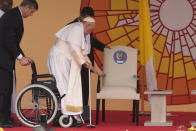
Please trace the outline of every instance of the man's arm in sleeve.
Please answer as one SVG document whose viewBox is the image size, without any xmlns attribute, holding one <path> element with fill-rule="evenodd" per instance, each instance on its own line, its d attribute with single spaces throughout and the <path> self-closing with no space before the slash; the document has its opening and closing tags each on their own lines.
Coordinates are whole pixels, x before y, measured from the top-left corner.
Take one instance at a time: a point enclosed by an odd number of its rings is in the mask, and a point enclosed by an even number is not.
<svg viewBox="0 0 196 131">
<path fill-rule="evenodd" d="M 79 18 L 77 18 L 75 19 L 67 24 L 67 25 L 77 22 L 79 22 Z"/>
<path fill-rule="evenodd" d="M 103 52 L 106 45 L 101 42 L 93 37 L 92 33 L 91 35 L 91 39 L 92 47 L 97 49 Z"/>
<path fill-rule="evenodd" d="M 22 55 L 24 55 L 23 51 L 22 50 L 19 46 L 19 43 L 17 43 L 17 33 L 16 35 L 17 25 L 12 21 L 10 20 L 8 21 L 6 26 L 7 26 L 5 33 L 5 45 L 4 45 L 5 47 L 10 53 L 14 58 L 16 58 Z"/>
</svg>

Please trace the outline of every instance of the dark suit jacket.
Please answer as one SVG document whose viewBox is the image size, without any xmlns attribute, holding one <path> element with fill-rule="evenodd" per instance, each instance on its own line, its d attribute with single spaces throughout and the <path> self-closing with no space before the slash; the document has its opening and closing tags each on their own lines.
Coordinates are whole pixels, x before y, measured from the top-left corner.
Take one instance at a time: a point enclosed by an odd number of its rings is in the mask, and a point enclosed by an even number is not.
<svg viewBox="0 0 196 131">
<path fill-rule="evenodd" d="M 0 68 L 5 69 L 11 71 L 15 68 L 15 61 L 19 54 L 23 54 L 24 55 L 19 45 L 23 35 L 24 30 L 23 25 L 23 20 L 20 11 L 18 7 L 17 7 L 8 11 L 1 17 L 0 22 Z"/>
<path fill-rule="evenodd" d="M 91 61 L 93 66 L 94 66 L 94 49 L 97 49 L 103 52 L 105 47 L 105 45 L 101 42 L 93 37 L 93 34 L 90 34 L 91 48 L 90 54 L 88 56 Z M 76 18 L 76 19 L 69 23 L 70 24 L 77 22 L 79 22 L 79 18 Z"/>
</svg>

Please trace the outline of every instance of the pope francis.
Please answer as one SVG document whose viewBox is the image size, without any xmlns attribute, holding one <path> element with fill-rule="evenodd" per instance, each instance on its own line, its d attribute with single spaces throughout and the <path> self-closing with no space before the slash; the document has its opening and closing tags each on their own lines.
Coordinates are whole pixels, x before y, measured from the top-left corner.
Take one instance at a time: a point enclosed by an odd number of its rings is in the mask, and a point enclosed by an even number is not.
<svg viewBox="0 0 196 131">
<path fill-rule="evenodd" d="M 82 22 L 78 22 L 71 24 L 68 25 L 59 30 L 56 34 L 56 41 L 55 43 L 50 50 L 48 57 L 48 66 L 49 72 L 55 76 L 57 83 L 57 87 L 61 96 L 65 95 L 66 96 L 62 98 L 61 103 L 61 110 L 62 114 L 67 115 L 72 115 L 76 116 L 81 114 L 82 112 L 83 107 L 82 102 L 82 94 L 81 75 L 80 71 L 83 64 L 87 67 L 85 68 L 91 69 L 94 73 L 98 73 L 97 72 L 92 65 L 87 55 L 90 53 L 90 47 L 91 49 L 90 40 L 90 34 L 93 30 L 95 27 L 95 20 L 91 17 L 85 17 Z"/>
</svg>

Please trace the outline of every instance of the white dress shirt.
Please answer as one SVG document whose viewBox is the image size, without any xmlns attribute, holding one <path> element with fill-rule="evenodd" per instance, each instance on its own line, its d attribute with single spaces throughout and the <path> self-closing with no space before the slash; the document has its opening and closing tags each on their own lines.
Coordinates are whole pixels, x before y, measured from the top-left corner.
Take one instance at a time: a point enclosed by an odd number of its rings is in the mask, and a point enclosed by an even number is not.
<svg viewBox="0 0 196 131">
<path fill-rule="evenodd" d="M 1 17 L 4 13 L 4 11 L 0 9 L 0 19 Z"/>
</svg>

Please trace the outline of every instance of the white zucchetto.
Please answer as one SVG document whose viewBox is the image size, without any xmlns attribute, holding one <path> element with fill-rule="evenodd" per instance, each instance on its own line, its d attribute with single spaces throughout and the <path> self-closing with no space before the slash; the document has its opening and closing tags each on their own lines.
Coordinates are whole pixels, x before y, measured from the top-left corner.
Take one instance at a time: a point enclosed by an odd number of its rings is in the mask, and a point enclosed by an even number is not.
<svg viewBox="0 0 196 131">
<path fill-rule="evenodd" d="M 86 22 L 90 22 L 94 23 L 95 21 L 96 20 L 92 17 L 87 17 L 82 20 Z"/>
</svg>

